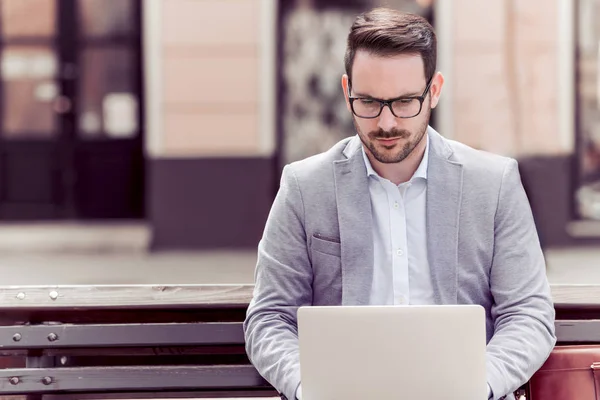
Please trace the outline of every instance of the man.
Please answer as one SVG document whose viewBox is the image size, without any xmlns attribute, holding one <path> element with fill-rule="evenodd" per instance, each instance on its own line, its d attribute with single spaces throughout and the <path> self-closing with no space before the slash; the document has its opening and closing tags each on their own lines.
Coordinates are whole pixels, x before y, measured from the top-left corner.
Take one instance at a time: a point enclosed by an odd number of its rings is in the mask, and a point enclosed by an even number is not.
<svg viewBox="0 0 600 400">
<path fill-rule="evenodd" d="M 514 398 L 512 393 L 528 380 L 546 359 L 554 345 L 554 310 L 545 273 L 545 264 L 527 198 L 522 187 L 516 161 L 469 148 L 462 144 L 445 139 L 428 126 L 431 109 L 437 106 L 445 79 L 436 70 L 436 37 L 432 27 L 421 17 L 386 9 L 376 9 L 357 17 L 349 33 L 342 86 L 358 135 L 342 141 L 326 152 L 286 166 L 258 251 L 255 292 L 244 323 L 248 356 L 261 374 L 288 399 L 301 398 L 296 311 L 301 305 L 481 304 L 486 309 L 488 398 Z"/>
</svg>

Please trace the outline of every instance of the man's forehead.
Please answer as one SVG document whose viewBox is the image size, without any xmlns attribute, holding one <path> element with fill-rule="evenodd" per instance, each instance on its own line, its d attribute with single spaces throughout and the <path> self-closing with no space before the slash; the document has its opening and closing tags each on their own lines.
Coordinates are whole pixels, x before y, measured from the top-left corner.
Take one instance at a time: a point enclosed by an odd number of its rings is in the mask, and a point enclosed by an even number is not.
<svg viewBox="0 0 600 400">
<path fill-rule="evenodd" d="M 390 98 L 406 95 L 419 94 L 424 90 L 426 84 L 425 77 L 423 60 L 419 54 L 405 54 L 393 56 L 381 56 L 373 55 L 364 51 L 358 51 L 353 64 L 352 73 L 352 90 L 375 97 Z"/>
<path fill-rule="evenodd" d="M 355 55 L 353 64 L 355 68 L 357 67 L 382 67 L 391 66 L 409 69 L 416 69 L 423 68 L 424 64 L 422 57 L 419 53 L 405 53 L 394 55 L 382 55 L 366 50 L 358 50 Z"/>
</svg>

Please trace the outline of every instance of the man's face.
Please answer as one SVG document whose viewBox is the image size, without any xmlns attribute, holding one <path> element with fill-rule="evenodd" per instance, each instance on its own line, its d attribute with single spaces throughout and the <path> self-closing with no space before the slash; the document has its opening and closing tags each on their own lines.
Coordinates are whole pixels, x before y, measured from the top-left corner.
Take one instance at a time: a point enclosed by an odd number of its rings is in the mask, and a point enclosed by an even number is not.
<svg viewBox="0 0 600 400">
<path fill-rule="evenodd" d="M 432 80 L 430 90 L 425 97 L 421 111 L 417 116 L 410 118 L 400 118 L 395 116 L 387 106 L 383 108 L 379 117 L 371 119 L 360 118 L 353 114 L 354 123 L 360 138 L 365 146 L 375 159 L 382 163 L 397 163 L 402 161 L 411 154 L 424 137 L 429 121 L 431 109 L 437 105 L 443 79 L 440 74 L 436 74 Z M 387 100 L 402 97 L 421 96 L 425 90 L 428 82 L 425 77 L 423 61 L 420 55 L 407 54 L 390 57 L 375 56 L 365 51 L 357 51 L 353 66 L 350 96 Z M 348 92 L 348 79 L 345 74 L 342 83 L 349 110 L 351 110 Z"/>
</svg>

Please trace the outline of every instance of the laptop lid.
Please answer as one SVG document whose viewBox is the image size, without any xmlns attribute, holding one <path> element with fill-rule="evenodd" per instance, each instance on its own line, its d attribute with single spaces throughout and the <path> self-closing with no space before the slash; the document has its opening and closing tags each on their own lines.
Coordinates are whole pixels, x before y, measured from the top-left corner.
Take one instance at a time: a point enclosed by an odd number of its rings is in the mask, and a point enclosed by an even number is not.
<svg viewBox="0 0 600 400">
<path fill-rule="evenodd" d="M 402 398 L 407 399 L 481 400 L 487 398 L 486 367 L 485 355 L 486 347 L 485 312 L 483 307 L 476 305 L 437 305 L 433 306 L 362 306 L 300 307 L 298 313 L 299 343 L 303 400 L 333 400 Z"/>
</svg>

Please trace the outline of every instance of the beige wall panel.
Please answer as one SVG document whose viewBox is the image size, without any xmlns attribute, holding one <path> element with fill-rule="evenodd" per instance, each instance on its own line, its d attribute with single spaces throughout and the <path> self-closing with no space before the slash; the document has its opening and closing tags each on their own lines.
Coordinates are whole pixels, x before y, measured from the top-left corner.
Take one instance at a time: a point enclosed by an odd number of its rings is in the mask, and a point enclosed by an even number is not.
<svg viewBox="0 0 600 400">
<path fill-rule="evenodd" d="M 255 45 L 259 42 L 260 16 L 260 0 L 163 0 L 163 44 L 170 45 L 235 46 L 246 45 Z"/>
<path fill-rule="evenodd" d="M 512 121 L 508 105 L 507 83 L 504 75 L 503 60 L 502 54 L 482 54 L 472 53 L 456 55 L 455 60 L 454 77 L 455 81 L 454 102 L 456 128 L 454 134 L 455 139 L 471 146 L 485 150 L 508 152 L 514 144 L 513 136 Z"/>
<path fill-rule="evenodd" d="M 568 151 L 564 146 L 564 139 L 559 131 L 558 64 L 558 5 L 549 1 L 541 8 L 537 2 L 519 1 L 511 3 L 506 0 L 488 0 L 484 2 L 473 0 L 459 0 L 454 3 L 453 75 L 448 78 L 453 79 L 453 137 L 474 147 L 515 157 L 528 154 L 555 154 Z"/>
<path fill-rule="evenodd" d="M 504 32 L 504 10 L 503 1 L 495 0 L 452 0 L 453 8 L 454 39 L 457 44 L 470 43 L 480 43 L 497 48 L 501 46 Z"/>
<path fill-rule="evenodd" d="M 274 25 L 275 10 L 269 0 L 161 0 L 161 37 L 158 44 L 160 49 L 161 93 L 160 103 L 163 132 L 160 136 L 160 148 L 156 155 L 167 157 L 253 156 L 270 154 L 269 145 L 273 140 L 271 125 L 266 120 L 270 115 L 265 108 L 270 106 L 271 87 L 265 84 L 265 71 L 270 71 L 271 53 L 274 49 L 273 34 L 265 27 Z"/>
<path fill-rule="evenodd" d="M 556 0 L 540 2 L 540 1 L 522 0 L 514 1 L 515 10 L 517 18 L 516 23 L 517 31 L 517 35 L 525 39 L 530 43 L 545 43 L 556 47 L 557 41 L 556 33 L 558 20 L 558 8 Z"/>
<path fill-rule="evenodd" d="M 164 63 L 165 104 L 187 104 L 191 103 L 210 104 L 239 103 L 255 103 L 259 95 L 259 82 L 257 78 L 259 74 L 259 60 L 257 56 L 240 57 L 235 55 L 216 58 L 204 57 L 201 50 L 189 56 L 173 55 L 166 51 Z"/>
<path fill-rule="evenodd" d="M 232 114 L 224 110 L 220 113 L 200 113 L 181 112 L 168 110 L 165 115 L 165 128 L 168 133 L 164 139 L 164 145 L 165 155 L 172 156 L 187 156 L 202 157 L 225 156 L 244 156 L 256 154 L 256 146 L 258 134 L 258 115 L 256 111 L 245 114 Z"/>
</svg>

